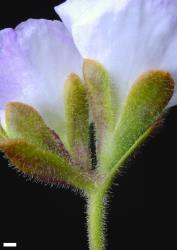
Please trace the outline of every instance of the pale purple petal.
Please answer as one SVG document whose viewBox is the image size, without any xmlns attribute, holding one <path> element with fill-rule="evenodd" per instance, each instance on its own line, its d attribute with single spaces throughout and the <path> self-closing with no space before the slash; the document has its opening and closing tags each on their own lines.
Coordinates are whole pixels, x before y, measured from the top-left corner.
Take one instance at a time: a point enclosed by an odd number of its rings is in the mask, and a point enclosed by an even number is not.
<svg viewBox="0 0 177 250">
<path fill-rule="evenodd" d="M 68 28 L 72 33 L 75 43 L 83 57 L 97 60 L 105 65 L 109 71 L 112 78 L 112 84 L 117 87 L 120 103 L 123 103 L 132 84 L 137 77 L 145 71 L 156 68 L 169 71 L 177 83 L 177 0 L 108 0 L 102 1 L 98 0 L 94 1 L 87 0 L 81 1 L 77 0 L 73 1 L 69 1 L 57 7 L 56 10 L 66 24 Z M 169 105 L 172 106 L 177 104 L 177 89 Z"/>
<path fill-rule="evenodd" d="M 64 120 L 64 107 L 63 94 L 64 82 L 69 74 L 73 72 L 81 74 L 82 59 L 74 45 L 71 36 L 62 23 L 58 21 L 40 20 L 35 20 L 31 19 L 19 25 L 15 30 L 11 29 L 5 29 L 0 32 L 0 109 L 3 109 L 5 104 L 10 101 L 20 101 L 31 105 L 37 109 L 43 117 L 46 122 L 50 127 L 55 129 L 60 132 L 64 128 L 63 124 Z"/>
</svg>

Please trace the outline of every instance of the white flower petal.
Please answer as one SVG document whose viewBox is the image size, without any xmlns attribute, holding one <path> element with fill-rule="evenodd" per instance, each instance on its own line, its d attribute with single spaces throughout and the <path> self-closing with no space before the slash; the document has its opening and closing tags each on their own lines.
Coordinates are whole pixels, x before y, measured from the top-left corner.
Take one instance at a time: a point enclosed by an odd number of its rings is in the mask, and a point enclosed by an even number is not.
<svg viewBox="0 0 177 250">
<path fill-rule="evenodd" d="M 104 11 L 107 7 L 109 7 L 111 1 L 107 0 L 101 1 L 103 0 L 89 0 L 91 1 L 85 0 L 81 0 L 83 1 L 77 0 L 69 0 L 60 5 L 55 7 L 55 11 L 58 13 L 65 25 L 68 29 L 70 31 L 72 31 L 72 28 L 73 24 L 80 22 L 82 22 L 83 19 L 85 19 L 85 14 L 88 13 L 89 10 L 90 14 L 89 16 L 88 14 L 88 18 L 91 17 L 91 18 L 102 10 Z"/>
<path fill-rule="evenodd" d="M 68 27 L 72 32 L 75 43 L 83 57 L 97 60 L 105 65 L 109 72 L 112 78 L 112 83 L 117 87 L 118 91 L 119 99 L 122 103 L 126 96 L 132 84 L 137 77 L 145 71 L 152 69 L 160 69 L 169 71 L 177 84 L 177 0 L 110 0 L 82 1 L 76 0 L 74 1 L 68 1 L 62 5 L 58 6 L 56 10 Z M 177 89 L 169 105 L 169 106 L 177 105 Z"/>
<path fill-rule="evenodd" d="M 74 45 L 71 36 L 62 23 L 58 21 L 40 20 L 33 20 L 31 19 L 19 25 L 15 30 L 11 29 L 5 29 L 0 32 L 0 109 L 3 109 L 5 104 L 10 101 L 20 101 L 31 105 L 38 110 L 43 117 L 48 126 L 60 132 L 63 128 L 64 116 L 64 103 L 63 99 L 64 95 L 63 91 L 64 83 L 69 73 L 73 72 L 81 74 L 82 59 Z"/>
</svg>

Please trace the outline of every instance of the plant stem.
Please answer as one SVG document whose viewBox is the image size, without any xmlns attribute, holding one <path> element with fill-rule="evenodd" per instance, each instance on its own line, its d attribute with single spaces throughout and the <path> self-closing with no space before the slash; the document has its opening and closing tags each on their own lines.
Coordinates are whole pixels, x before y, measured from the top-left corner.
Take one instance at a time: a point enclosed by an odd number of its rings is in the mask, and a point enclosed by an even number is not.
<svg viewBox="0 0 177 250">
<path fill-rule="evenodd" d="M 105 192 L 100 189 L 89 194 L 88 203 L 88 211 L 87 209 L 88 216 L 88 228 L 89 242 L 90 250 L 105 250 L 104 231 L 105 207 L 106 199 L 106 197 Z"/>
<path fill-rule="evenodd" d="M 146 130 L 146 131 L 134 144 L 122 157 L 114 167 L 113 167 L 108 175 L 104 177 L 104 180 L 100 186 L 91 190 L 88 195 L 88 208 L 87 212 L 88 216 L 88 228 L 89 242 L 90 250 L 106 250 L 105 245 L 104 233 L 105 219 L 105 215 L 106 195 L 112 184 L 114 179 L 120 168 L 124 163 L 145 140 L 152 132 L 155 128 L 153 126 Z"/>
</svg>

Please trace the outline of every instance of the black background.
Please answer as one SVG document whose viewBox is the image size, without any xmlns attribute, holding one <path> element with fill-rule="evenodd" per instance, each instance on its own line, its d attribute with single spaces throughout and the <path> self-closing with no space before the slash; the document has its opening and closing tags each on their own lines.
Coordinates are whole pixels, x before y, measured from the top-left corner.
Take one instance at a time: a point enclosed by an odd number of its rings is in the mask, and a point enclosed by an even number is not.
<svg viewBox="0 0 177 250">
<path fill-rule="evenodd" d="M 122 172 L 122 175 L 117 177 L 115 183 L 120 184 L 113 186 L 110 197 L 110 203 L 108 211 L 107 235 L 108 245 L 107 250 L 127 249 L 139 248 L 143 249 L 146 244 L 154 238 L 158 245 L 157 234 L 160 228 L 165 230 L 164 222 L 168 220 L 169 214 L 167 214 L 165 208 L 167 205 L 173 207 L 173 200 L 170 196 L 172 187 L 169 187 L 170 179 L 174 172 L 175 167 L 177 139 L 177 109 L 173 108 L 167 117 L 163 127 L 160 130 L 136 155 L 135 159 L 128 163 Z M 18 249 L 59 249 L 63 250 L 76 249 L 88 249 L 86 232 L 85 207 L 85 201 L 79 196 L 68 190 L 53 188 L 27 181 L 8 166 L 7 160 L 1 158 L 0 173 L 0 242 L 2 247 L 2 242 L 18 242 Z M 39 18 L 56 19 L 58 18 L 53 9 L 60 1 L 43 0 L 15 1 L 6 1 L 0 8 L 0 29 L 7 27 L 14 27 L 19 23 L 29 18 Z M 145 168 L 146 170 L 146 182 L 144 176 Z M 164 241 L 162 236 L 160 243 Z"/>
</svg>

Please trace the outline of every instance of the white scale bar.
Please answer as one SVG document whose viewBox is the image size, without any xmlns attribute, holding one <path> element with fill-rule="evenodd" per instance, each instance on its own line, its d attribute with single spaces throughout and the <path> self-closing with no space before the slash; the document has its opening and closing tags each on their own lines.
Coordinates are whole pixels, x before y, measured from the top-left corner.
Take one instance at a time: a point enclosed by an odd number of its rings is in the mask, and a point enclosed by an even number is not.
<svg viewBox="0 0 177 250">
<path fill-rule="evenodd" d="M 17 245 L 17 243 L 3 243 L 3 247 L 16 247 Z"/>
</svg>

